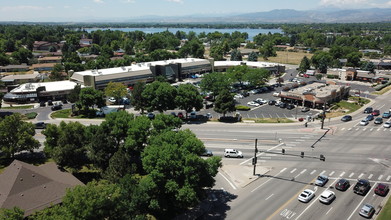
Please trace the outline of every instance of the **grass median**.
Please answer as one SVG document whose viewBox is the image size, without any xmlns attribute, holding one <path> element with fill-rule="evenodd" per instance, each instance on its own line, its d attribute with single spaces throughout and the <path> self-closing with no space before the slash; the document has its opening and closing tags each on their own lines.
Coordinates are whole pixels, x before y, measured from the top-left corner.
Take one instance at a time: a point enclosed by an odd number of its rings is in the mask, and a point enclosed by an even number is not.
<svg viewBox="0 0 391 220">
<path fill-rule="evenodd" d="M 382 209 L 378 217 L 377 216 L 377 220 L 390 220 L 391 218 L 391 199 L 388 199 L 387 203 L 386 204 Z"/>
</svg>

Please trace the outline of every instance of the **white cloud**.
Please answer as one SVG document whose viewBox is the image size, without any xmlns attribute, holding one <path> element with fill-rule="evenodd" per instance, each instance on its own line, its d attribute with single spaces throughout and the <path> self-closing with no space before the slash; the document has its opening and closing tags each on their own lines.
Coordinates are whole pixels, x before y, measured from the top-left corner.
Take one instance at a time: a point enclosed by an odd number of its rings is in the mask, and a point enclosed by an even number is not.
<svg viewBox="0 0 391 220">
<path fill-rule="evenodd" d="M 135 0 L 123 0 L 124 3 L 135 3 L 137 1 Z"/>
<path fill-rule="evenodd" d="M 370 4 L 371 1 L 369 0 L 321 0 L 320 4 L 324 6 L 342 7 L 344 7 L 349 6 L 353 8 L 359 6 L 367 5 Z"/>
<path fill-rule="evenodd" d="M 96 3 L 104 3 L 104 1 L 102 0 L 92 0 Z"/>
<path fill-rule="evenodd" d="M 166 1 L 171 2 L 183 4 L 185 2 L 182 0 L 168 0 Z"/>
<path fill-rule="evenodd" d="M 36 6 L 24 5 L 20 5 L 18 6 L 8 6 L 0 7 L 1 12 L 2 11 L 7 11 L 5 12 L 12 11 L 18 11 L 29 10 L 29 11 L 33 10 L 37 11 L 38 10 L 45 10 L 51 7 L 42 7 Z"/>
</svg>

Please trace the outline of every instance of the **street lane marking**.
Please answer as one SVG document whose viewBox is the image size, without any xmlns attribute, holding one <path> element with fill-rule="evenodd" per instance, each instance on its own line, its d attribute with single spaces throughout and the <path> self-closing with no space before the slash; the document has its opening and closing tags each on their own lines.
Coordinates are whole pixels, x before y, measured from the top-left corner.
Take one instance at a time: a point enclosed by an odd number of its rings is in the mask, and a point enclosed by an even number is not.
<svg viewBox="0 0 391 220">
<path fill-rule="evenodd" d="M 358 177 L 359 178 L 361 178 L 364 174 L 365 173 L 361 173 Z"/>
<path fill-rule="evenodd" d="M 281 143 L 277 145 L 273 147 L 272 147 L 265 151 L 270 151 L 274 149 L 283 145 L 285 144 L 283 143 Z M 251 160 L 255 157 L 252 157 L 248 159 L 239 164 L 240 165 L 242 165 L 250 161 L 253 161 Z M 265 153 L 263 152 L 259 153 L 256 155 L 259 156 Z"/>
<path fill-rule="evenodd" d="M 307 140 L 298 139 L 298 140 L 295 141 L 303 142 Z"/>
<path fill-rule="evenodd" d="M 312 206 L 315 202 L 318 202 L 316 201 L 320 199 L 318 198 L 322 195 L 321 194 L 320 192 L 319 196 L 315 197 L 317 198 L 313 200 L 304 210 L 296 219 L 297 220 Z M 334 185 L 337 180 L 337 178 L 331 185 L 331 186 Z M 323 192 L 329 189 L 327 188 L 323 190 Z"/>
<path fill-rule="evenodd" d="M 305 172 L 306 172 L 306 169 L 304 169 L 304 170 L 299 173 L 299 174 L 294 177 L 295 179 L 299 176 Z"/>
<path fill-rule="evenodd" d="M 294 168 L 290 173 L 292 173 L 296 171 L 298 169 Z"/>
<path fill-rule="evenodd" d="M 356 215 L 356 210 L 360 207 L 363 202 L 370 193 L 370 190 L 367 194 L 361 201 L 353 211 L 347 220 L 349 220 L 355 213 Z M 377 183 L 376 181 L 374 185 L 378 184 Z"/>
<path fill-rule="evenodd" d="M 257 189 L 261 187 L 268 182 L 274 178 L 269 178 L 269 179 L 257 187 L 250 192 L 253 192 L 257 190 Z M 287 169 L 288 168 L 284 168 L 284 169 L 279 172 L 279 173 L 274 176 L 275 177 L 276 177 Z"/>
<path fill-rule="evenodd" d="M 383 175 L 380 175 L 378 179 L 379 180 L 381 180 L 383 177 Z"/>
<path fill-rule="evenodd" d="M 356 131 L 357 131 L 361 128 L 357 128 Z"/>
<path fill-rule="evenodd" d="M 333 208 L 332 206 L 326 213 L 326 216 Z"/>
<path fill-rule="evenodd" d="M 340 175 L 341 178 L 345 173 L 346 172 L 342 172 Z"/>
<path fill-rule="evenodd" d="M 374 174 L 370 174 L 368 177 L 368 179 L 371 179 L 373 175 Z"/>
<path fill-rule="evenodd" d="M 226 177 L 222 174 L 221 173 L 220 171 L 219 173 L 231 186 L 235 191 L 237 189 L 233 183 Z"/>
<path fill-rule="evenodd" d="M 316 171 L 317 170 L 313 170 L 310 174 L 311 175 L 315 173 Z"/>
<path fill-rule="evenodd" d="M 267 200 L 273 196 L 275 194 L 271 194 L 270 196 L 265 199 L 266 200 Z"/>
<path fill-rule="evenodd" d="M 349 176 L 350 179 L 354 174 L 355 173 L 351 173 Z"/>
<path fill-rule="evenodd" d="M 329 175 L 330 176 L 332 176 L 335 172 L 336 171 L 332 171 Z"/>
</svg>

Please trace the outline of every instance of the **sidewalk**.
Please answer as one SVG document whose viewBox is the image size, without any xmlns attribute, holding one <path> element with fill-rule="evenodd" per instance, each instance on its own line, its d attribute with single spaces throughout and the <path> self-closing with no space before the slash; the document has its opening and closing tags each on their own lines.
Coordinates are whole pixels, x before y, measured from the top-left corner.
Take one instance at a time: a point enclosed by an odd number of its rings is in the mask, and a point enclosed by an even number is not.
<svg viewBox="0 0 391 220">
<path fill-rule="evenodd" d="M 230 181 L 237 187 L 243 188 L 245 187 L 254 181 L 271 171 L 271 167 L 262 166 L 258 165 L 256 167 L 256 174 L 254 177 L 253 172 L 253 165 L 225 165 L 221 167 L 221 169 L 222 173 L 229 178 L 229 182 Z M 251 161 L 248 163 L 251 164 Z"/>
</svg>

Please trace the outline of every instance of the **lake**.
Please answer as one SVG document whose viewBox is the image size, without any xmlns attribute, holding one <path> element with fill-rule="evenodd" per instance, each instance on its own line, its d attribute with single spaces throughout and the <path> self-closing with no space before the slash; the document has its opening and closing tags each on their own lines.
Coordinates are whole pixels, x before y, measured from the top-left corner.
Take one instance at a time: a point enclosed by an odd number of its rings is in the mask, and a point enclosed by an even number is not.
<svg viewBox="0 0 391 220">
<path fill-rule="evenodd" d="M 175 34 L 178 30 L 183 32 L 188 33 L 191 31 L 195 32 L 197 35 L 203 32 L 207 33 L 206 34 L 215 32 L 228 33 L 232 34 L 232 33 L 236 31 L 243 32 L 247 32 L 249 37 L 248 40 L 253 40 L 254 36 L 258 35 L 259 34 L 275 33 L 279 33 L 283 34 L 283 33 L 282 29 L 251 29 L 247 28 L 243 29 L 226 29 L 204 28 L 156 28 L 153 27 L 149 28 L 83 28 L 89 33 L 93 31 L 100 30 L 113 30 L 113 31 L 117 30 L 125 32 L 141 31 L 145 33 L 155 33 L 162 32 L 167 30 Z"/>
</svg>

